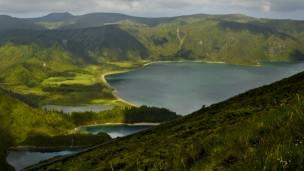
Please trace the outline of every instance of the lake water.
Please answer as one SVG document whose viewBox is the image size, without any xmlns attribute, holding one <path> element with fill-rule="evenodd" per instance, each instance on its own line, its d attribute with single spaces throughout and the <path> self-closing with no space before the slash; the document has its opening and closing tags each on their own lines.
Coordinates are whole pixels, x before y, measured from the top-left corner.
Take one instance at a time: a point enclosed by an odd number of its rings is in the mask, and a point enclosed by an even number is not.
<svg viewBox="0 0 304 171">
<path fill-rule="evenodd" d="M 69 151 L 51 152 L 44 153 L 40 152 L 21 151 L 9 151 L 9 153 L 7 157 L 7 162 L 11 165 L 18 171 L 27 167 L 31 165 L 36 164 L 44 160 L 45 160 L 58 156 L 62 156 L 72 154 L 77 152 L 79 151 Z"/>
<path fill-rule="evenodd" d="M 11 165 L 18 171 L 34 164 L 37 164 L 42 161 L 55 157 L 67 155 L 72 154 L 79 152 L 80 151 L 76 151 L 64 150 L 66 151 L 52 152 L 42 152 L 20 151 L 9 151 L 7 158 L 8 163 Z M 133 125 L 123 124 L 108 124 L 92 126 L 82 127 L 81 126 L 80 130 L 88 133 L 95 134 L 102 132 L 108 133 L 112 138 L 122 137 L 142 131 L 153 127 L 156 124 L 152 124 L 146 123 L 148 124 L 137 124 Z"/>
<path fill-rule="evenodd" d="M 235 65 L 219 64 L 189 63 L 161 63 L 148 66 L 144 68 L 121 74 L 111 75 L 106 78 L 111 85 L 116 89 L 119 96 L 133 103 L 140 105 L 148 105 L 152 106 L 165 107 L 174 111 L 180 114 L 185 114 L 190 113 L 201 108 L 202 105 L 209 105 L 226 99 L 253 88 L 273 82 L 292 75 L 299 72 L 304 71 L 304 63 L 298 64 L 268 64 L 262 67 L 239 66 Z M 10 151 L 8 156 L 7 161 L 18 170 L 39 162 L 53 157 L 72 154 L 78 151 L 64 151 L 47 153 L 24 151 Z M 94 134 L 101 132 L 106 132 L 113 138 L 126 136 L 141 131 L 151 128 L 154 125 L 146 124 L 138 125 L 116 124 L 107 124 L 80 128 L 84 131 Z M 47 105 L 44 109 L 62 111 L 65 113 L 93 111 L 97 112 L 110 109 L 110 106 L 97 105 L 79 106 L 67 106 Z"/>
<path fill-rule="evenodd" d="M 81 127 L 80 130 L 86 132 L 93 134 L 97 134 L 101 132 L 104 132 L 111 136 L 113 138 L 122 137 L 136 133 L 150 128 L 156 125 L 148 124 L 135 125 L 121 124 L 105 124 L 103 125 L 89 126 L 85 127 Z"/>
<path fill-rule="evenodd" d="M 92 105 L 74 106 L 70 106 L 52 105 L 46 105 L 42 108 L 48 111 L 56 111 L 65 113 L 70 114 L 74 112 L 99 112 L 107 110 L 114 108 L 113 107 L 109 105 Z"/>
<path fill-rule="evenodd" d="M 210 105 L 224 100 L 249 90 L 281 79 L 290 76 L 299 72 L 304 71 L 304 63 L 294 64 L 265 64 L 265 66 L 259 67 L 244 66 L 223 64 L 192 63 L 187 62 L 188 63 L 160 63 L 149 65 L 143 68 L 129 72 L 120 74 L 110 75 L 106 78 L 110 85 L 117 90 L 117 95 L 128 101 L 138 105 L 147 105 L 151 106 L 164 107 L 183 115 L 193 112 L 199 109 L 204 105 Z"/>
</svg>

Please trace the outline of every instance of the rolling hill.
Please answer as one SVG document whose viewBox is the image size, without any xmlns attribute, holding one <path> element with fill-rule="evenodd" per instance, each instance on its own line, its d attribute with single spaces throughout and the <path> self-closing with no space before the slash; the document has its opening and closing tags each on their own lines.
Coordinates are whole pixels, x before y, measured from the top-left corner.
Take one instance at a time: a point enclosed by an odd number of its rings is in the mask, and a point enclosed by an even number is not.
<svg viewBox="0 0 304 171">
<path fill-rule="evenodd" d="M 90 28 L 70 30 L 43 30 L 39 31 L 35 30 L 18 30 L 6 31 L 0 32 L 0 44 L 13 43 L 19 45 L 30 45 L 34 44 L 45 48 L 50 47 L 57 46 L 71 53 L 75 57 L 74 62 L 77 58 L 81 58 L 85 62 L 89 62 L 93 63 L 101 60 L 100 57 L 107 58 L 112 58 L 112 60 L 118 59 L 121 60 L 127 60 L 132 57 L 139 57 L 143 58 L 147 57 L 148 53 L 146 48 L 140 42 L 127 32 L 123 30 L 119 27 L 115 25 L 109 25 L 109 26 Z"/>
<path fill-rule="evenodd" d="M 238 64 L 257 65 L 263 62 L 270 62 L 298 60 L 304 60 L 303 44 L 304 38 L 304 21 L 259 19 L 242 15 L 206 15 L 202 14 L 167 18 L 146 18 L 129 16 L 115 13 L 95 13 L 77 16 L 67 13 L 54 13 L 40 18 L 26 19 L 16 19 L 17 21 L 30 23 L 39 27 L 46 27 L 42 30 L 28 29 L 19 26 L 14 29 L 7 29 L 0 31 L 0 41 L 1 45 L 11 42 L 19 45 L 30 44 L 35 44 L 48 47 L 53 46 L 59 46 L 73 54 L 76 57 L 84 59 L 90 62 L 100 62 L 106 60 L 148 60 L 152 61 L 167 60 L 198 60 Z M 5 21 L 0 21 L 4 25 L 6 25 Z"/>
<path fill-rule="evenodd" d="M 304 135 L 302 130 L 304 121 L 303 113 L 304 109 L 303 99 L 304 95 L 304 72 L 294 76 L 272 84 L 252 90 L 223 102 L 208 107 L 204 107 L 200 110 L 190 115 L 162 125 L 158 126 L 153 129 L 137 134 L 97 147 L 79 155 L 65 158 L 55 162 L 30 168 L 27 170 L 55 170 L 66 171 L 70 170 L 77 171 L 90 170 L 94 171 L 117 170 L 131 171 L 138 170 L 247 170 L 302 170 L 304 161 L 303 140 Z"/>
<path fill-rule="evenodd" d="M 39 29 L 43 29 L 43 27 L 41 27 L 33 22 L 22 19 L 12 17 L 5 15 L 0 15 L 0 30 L 4 30 L 19 29 L 33 29 L 37 30 Z"/>
<path fill-rule="evenodd" d="M 256 24 L 250 20 L 242 21 L 235 17 L 227 19 L 223 18 L 199 18 L 197 16 L 190 18 L 183 18 L 167 24 L 162 24 L 154 27 L 150 27 L 127 22 L 121 24 L 121 26 L 146 46 L 150 53 L 150 57 L 154 60 L 196 60 L 224 62 L 235 64 L 243 64 L 256 65 L 265 62 L 272 62 L 296 60 L 303 60 L 303 49 L 302 45 L 303 39 L 302 32 L 298 32 L 291 34 L 260 24 Z M 255 22 L 260 21 L 255 19 Z"/>
</svg>

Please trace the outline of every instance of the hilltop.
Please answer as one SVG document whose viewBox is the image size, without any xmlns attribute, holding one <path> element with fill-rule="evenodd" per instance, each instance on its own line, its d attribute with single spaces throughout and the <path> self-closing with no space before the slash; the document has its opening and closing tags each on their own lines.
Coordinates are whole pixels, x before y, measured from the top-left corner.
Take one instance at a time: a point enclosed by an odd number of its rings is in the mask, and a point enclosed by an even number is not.
<svg viewBox="0 0 304 171">
<path fill-rule="evenodd" d="M 252 90 L 223 102 L 202 109 L 190 115 L 162 125 L 158 126 L 153 129 L 124 138 L 118 140 L 98 147 L 81 154 L 66 158 L 50 164 L 33 167 L 27 170 L 59 170 L 63 171 L 70 170 L 162 170 L 282 170 L 286 169 L 291 170 L 303 170 L 303 157 L 304 153 L 303 149 L 303 116 L 304 106 L 303 102 L 304 92 L 304 72 L 294 76 L 266 86 Z"/>
<path fill-rule="evenodd" d="M 69 13 L 53 13 L 43 17 L 28 19 L 18 19 L 7 16 L 7 20 L 0 21 L 1 25 L 7 26 L 12 22 L 24 25 L 23 22 L 30 23 L 33 25 L 32 30 L 26 27 L 8 27 L 0 28 L 0 32 L 1 38 L 0 42 L 2 45 L 8 42 L 18 44 L 35 44 L 43 47 L 48 46 L 58 46 L 78 57 L 81 57 L 90 62 L 96 62 L 112 60 L 149 60 L 153 61 L 166 60 L 198 60 L 219 61 L 236 64 L 245 64 L 252 65 L 264 62 L 290 61 L 303 60 L 304 53 L 302 45 L 304 40 L 304 22 L 293 20 L 281 20 L 261 19 L 250 17 L 243 15 L 210 15 L 200 14 L 184 16 L 159 18 L 151 18 L 137 17 L 114 13 L 95 13 L 76 16 Z"/>
</svg>

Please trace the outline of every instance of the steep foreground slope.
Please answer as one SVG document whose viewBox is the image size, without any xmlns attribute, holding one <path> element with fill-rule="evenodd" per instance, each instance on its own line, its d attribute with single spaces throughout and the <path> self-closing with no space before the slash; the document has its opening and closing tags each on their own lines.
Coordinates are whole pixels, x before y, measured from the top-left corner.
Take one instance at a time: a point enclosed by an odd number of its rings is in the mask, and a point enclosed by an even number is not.
<svg viewBox="0 0 304 171">
<path fill-rule="evenodd" d="M 36 168 L 28 169 L 30 170 L 67 171 L 65 170 L 82 171 L 131 170 L 210 170 L 304 170 L 304 135 L 303 131 L 304 127 L 304 72 L 292 77 L 267 86 L 256 89 L 209 107 L 204 107 L 200 110 L 186 117 L 158 126 L 153 129 L 106 144 L 82 154 L 66 158 L 57 162 Z"/>
</svg>

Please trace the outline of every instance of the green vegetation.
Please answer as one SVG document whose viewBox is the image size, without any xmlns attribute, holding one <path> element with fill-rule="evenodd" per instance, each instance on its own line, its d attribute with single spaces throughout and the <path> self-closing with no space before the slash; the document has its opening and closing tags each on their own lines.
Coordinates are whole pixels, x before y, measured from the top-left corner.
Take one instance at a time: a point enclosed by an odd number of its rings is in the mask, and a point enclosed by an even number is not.
<svg viewBox="0 0 304 171">
<path fill-rule="evenodd" d="M 74 147 L 75 148 L 92 146 L 111 140 L 110 136 L 104 133 L 101 133 L 97 135 L 80 134 L 76 127 L 86 124 L 112 122 L 127 123 L 140 121 L 143 122 L 160 122 L 172 120 L 178 117 L 176 114 L 165 109 L 161 109 L 143 106 L 139 108 L 134 107 L 122 108 L 118 108 L 108 111 L 97 113 L 93 113 L 89 112 L 85 113 L 75 113 L 70 115 L 59 113 L 42 111 L 26 104 L 26 102 L 32 102 L 30 97 L 17 94 L 13 92 L 0 89 L 0 140 L 0 170 L 12 170 L 6 163 L 6 150 L 10 147 L 17 147 L 33 149 L 52 150 Z"/>
<path fill-rule="evenodd" d="M 194 16 L 191 18 L 182 18 L 174 22 L 163 24 L 153 27 L 146 26 L 128 22 L 121 23 L 121 26 L 131 34 L 135 36 L 142 43 L 149 49 L 150 55 L 153 60 L 188 60 L 217 61 L 235 64 L 241 64 L 258 65 L 263 62 L 287 61 L 295 59 L 299 56 L 299 59 L 303 59 L 303 49 L 299 42 L 303 42 L 303 36 L 295 38 L 293 34 L 278 31 L 259 24 L 254 24 L 249 21 L 245 23 L 233 20 L 227 21 L 221 18 L 201 18 Z M 296 51 L 300 55 L 295 55 Z"/>
<path fill-rule="evenodd" d="M 90 112 L 82 113 L 72 113 L 71 116 L 71 120 L 77 125 L 90 125 L 94 124 L 115 123 L 144 123 L 142 122 L 159 123 L 169 121 L 180 117 L 177 114 L 166 109 L 161 109 L 153 107 L 142 106 L 140 107 L 131 107 L 117 108 L 97 113 Z"/>
<path fill-rule="evenodd" d="M 40 111 L 29 106 L 21 101 L 15 99 L 11 97 L 10 98 L 10 94 L 0 89 L 0 140 L 0 170 L 12 170 L 6 163 L 6 149 L 11 146 L 17 145 L 25 140 L 27 136 L 33 134 L 37 133 L 49 135 L 55 135 L 59 133 L 59 132 L 63 134 L 75 126 L 70 122 L 62 115 L 54 113 L 49 113 Z"/>
<path fill-rule="evenodd" d="M 138 67 L 141 63 L 119 62 L 103 63 L 98 65 L 96 64 L 88 64 L 75 60 L 70 53 L 63 49 L 55 46 L 50 48 L 45 48 L 41 46 L 32 44 L 30 45 L 18 45 L 9 43 L 0 47 L 0 85 L 7 90 L 13 92 L 21 98 L 27 98 L 27 103 L 36 106 L 42 106 L 46 104 L 74 105 L 79 104 L 109 103 L 115 105 L 122 106 L 121 102 L 115 101 L 117 100 L 112 94 L 113 89 L 106 84 L 101 76 L 106 73 L 116 71 L 125 71 L 131 68 Z"/>
<path fill-rule="evenodd" d="M 29 170 L 104 170 L 219 170 L 303 170 L 304 160 L 303 135 L 304 87 L 304 72 L 292 77 L 267 86 L 256 89 L 232 98 L 226 101 L 202 109 L 190 115 L 156 127 L 150 130 L 106 144 L 82 154 L 66 158 L 60 161 L 38 168 L 33 168 Z"/>
<path fill-rule="evenodd" d="M 23 19 L 20 19 L 12 17 L 5 15 L 0 15 L 0 30 L 16 29 L 20 28 L 25 29 L 44 29 L 31 21 L 27 21 Z"/>
<path fill-rule="evenodd" d="M 54 14 L 43 18 L 33 19 L 34 23 L 51 23 L 49 27 L 56 27 L 56 23 L 64 22 L 66 24 L 62 29 L 50 30 L 8 30 L 0 32 L 0 43 L 3 44 L 10 42 L 20 45 L 38 44 L 43 47 L 57 46 L 67 51 L 79 60 L 91 63 L 98 64 L 115 60 L 127 60 L 131 62 L 142 60 L 154 61 L 165 60 L 189 60 L 218 61 L 236 64 L 244 64 L 255 65 L 265 62 L 300 60 L 304 58 L 304 54 L 302 45 L 304 40 L 304 24 L 302 21 L 282 20 L 270 20 L 260 19 L 239 15 L 196 15 L 166 18 L 157 18 L 151 19 L 126 16 L 121 14 L 109 14 L 105 13 L 97 14 L 91 14 L 80 16 L 74 16 L 64 13 L 62 14 Z"/>
<path fill-rule="evenodd" d="M 147 62 L 170 60 L 174 61 L 191 60 L 251 65 L 259 65 L 264 62 L 297 61 L 304 59 L 304 25 L 303 21 L 258 19 L 240 15 L 196 15 L 166 18 L 147 18 L 133 17 L 120 14 L 99 13 L 77 16 L 66 13 L 58 13 L 35 19 L 19 19 L 6 16 L 0 16 L 0 170 L 12 170 L 5 162 L 6 149 L 10 146 L 22 144 L 35 145 L 47 145 L 50 141 L 56 146 L 67 140 L 61 145 L 70 145 L 70 138 L 76 136 L 79 144 L 83 143 L 83 137 L 92 138 L 93 144 L 99 140 L 87 135 L 70 134 L 72 129 L 79 125 L 110 122 L 124 122 L 131 123 L 140 121 L 151 122 L 167 121 L 178 117 L 168 110 L 144 107 L 136 108 L 116 108 L 110 111 L 95 113 L 75 113 L 70 116 L 52 112 L 46 112 L 33 108 L 49 104 L 70 105 L 104 103 L 116 106 L 127 106 L 113 95 L 113 90 L 103 78 L 106 74 L 126 71 L 143 66 Z M 304 74 L 302 73 L 289 79 L 252 91 L 226 101 L 201 110 L 191 115 L 160 126 L 153 129 L 106 145 L 97 149 L 46 167 L 47 170 L 112 170 L 260 170 L 303 169 L 303 117 L 303 86 Z"/>
<path fill-rule="evenodd" d="M 303 21 L 258 19 L 241 15 L 195 15 L 167 18 L 147 18 L 133 17 L 120 14 L 102 13 L 89 14 L 80 16 L 74 16 L 68 13 L 55 13 L 44 17 L 33 19 L 27 19 L 26 22 L 35 25 L 26 29 L 0 28 L 0 82 L 2 87 L 21 96 L 30 96 L 32 100 L 31 104 L 38 106 L 53 104 L 67 105 L 105 103 L 116 106 L 127 105 L 119 101 L 112 93 L 113 89 L 106 83 L 102 76 L 108 73 L 126 71 L 143 66 L 147 62 L 170 60 L 174 61 L 189 60 L 230 63 L 234 64 L 259 65 L 264 62 L 298 61 L 304 59 L 304 52 L 302 44 L 304 43 L 304 25 Z M 12 18 L 1 16 L 6 20 L 0 18 L 0 23 L 11 22 Z M 15 18 L 14 23 L 21 23 L 26 21 Z M 43 25 L 49 29 L 41 28 Z"/>
</svg>

